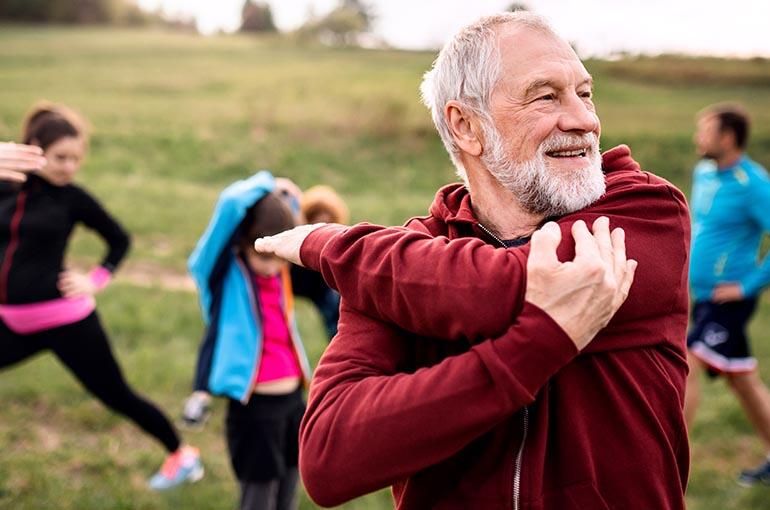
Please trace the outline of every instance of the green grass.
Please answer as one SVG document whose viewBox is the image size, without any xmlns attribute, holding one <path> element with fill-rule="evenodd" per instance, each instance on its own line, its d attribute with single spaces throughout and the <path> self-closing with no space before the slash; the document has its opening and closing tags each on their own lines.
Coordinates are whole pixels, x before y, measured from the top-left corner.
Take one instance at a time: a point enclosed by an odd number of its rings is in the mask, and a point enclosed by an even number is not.
<svg viewBox="0 0 770 510">
<path fill-rule="evenodd" d="M 269 168 L 304 187 L 323 182 L 338 188 L 351 207 L 353 220 L 398 224 L 411 215 L 424 214 L 437 187 L 453 179 L 453 172 L 424 107 L 418 101 L 418 82 L 435 55 L 425 53 L 300 47 L 277 38 L 220 37 L 212 38 L 148 31 L 0 26 L 0 139 L 17 139 L 20 119 L 34 101 L 44 98 L 69 104 L 87 116 L 93 127 L 91 150 L 80 178 L 135 235 L 126 270 L 140 266 L 179 275 L 222 187 L 258 168 Z M 171 494 L 155 495 L 144 490 L 145 479 L 161 462 L 162 450 L 133 426 L 102 409 L 49 354 L 0 374 L 0 509 L 118 509 L 233 508 L 238 494 L 228 464 L 222 433 L 223 408 L 220 402 L 206 431 L 184 435 L 203 449 L 208 476 L 199 484 Z M 744 61 L 669 58 L 586 63 L 596 80 L 596 103 L 603 122 L 603 147 L 627 142 L 642 165 L 687 190 L 695 158 L 691 141 L 694 113 L 709 103 L 729 99 L 742 101 L 753 113 L 756 125 L 749 152 L 766 166 L 770 164 L 770 65 L 764 60 Z M 137 286 L 123 274 L 99 299 L 101 313 L 129 381 L 176 417 L 188 391 L 201 325 L 194 294 Z M 705 385 L 702 411 L 694 428 L 689 509 L 770 509 L 767 489 L 741 490 L 732 482 L 736 471 L 761 459 L 762 449 L 734 400 L 719 382 Z M 306 303 L 299 303 L 300 328 L 314 363 L 325 346 L 319 319 Z M 770 367 L 770 303 L 764 301 L 751 330 L 761 366 Z M 94 236 L 79 231 L 70 256 L 79 266 L 96 262 L 102 247 Z M 390 495 L 386 491 L 349 503 L 345 508 L 391 508 Z M 315 508 L 303 494 L 301 508 Z"/>
</svg>

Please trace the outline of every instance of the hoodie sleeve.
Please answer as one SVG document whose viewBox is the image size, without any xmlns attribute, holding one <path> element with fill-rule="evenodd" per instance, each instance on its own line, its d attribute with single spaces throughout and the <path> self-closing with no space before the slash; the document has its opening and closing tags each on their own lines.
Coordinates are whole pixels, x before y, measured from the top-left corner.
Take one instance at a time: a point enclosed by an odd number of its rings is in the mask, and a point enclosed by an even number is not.
<svg viewBox="0 0 770 510">
<path fill-rule="evenodd" d="M 350 306 L 366 314 L 420 335 L 449 340 L 467 339 L 473 341 L 499 336 L 511 325 L 523 306 L 526 284 L 526 262 L 530 245 L 506 249 L 493 247 L 474 237 L 451 240 L 401 228 L 388 228 L 364 224 L 348 228 L 336 226 L 323 227 L 311 233 L 302 245 L 301 258 L 305 265 L 321 272 L 328 284 L 339 291 Z M 615 323 L 637 318 L 666 314 L 686 300 L 686 270 L 689 245 L 689 218 L 683 194 L 661 179 L 637 172 L 634 183 L 616 188 L 593 206 L 557 220 L 564 237 L 557 253 L 561 261 L 574 258 L 574 244 L 570 231 L 572 224 L 580 218 L 590 225 L 599 216 L 609 216 L 611 228 L 625 228 L 628 257 L 638 260 L 639 264 L 629 297 L 614 319 Z M 589 349 L 600 349 L 601 345 L 590 344 Z"/>
<path fill-rule="evenodd" d="M 526 251 L 497 249 L 476 238 L 449 239 L 398 227 L 383 227 L 367 223 L 348 227 L 329 225 L 313 231 L 303 244 L 301 250 L 303 264 L 321 273 L 329 286 L 337 290 L 350 307 L 416 334 L 454 340 L 466 338 L 476 340 L 498 335 L 510 325 L 522 304 L 525 285 Z"/>
<path fill-rule="evenodd" d="M 532 401 L 535 395 L 548 379 L 577 355 L 577 350 L 567 335 L 539 308 L 527 303 L 521 314 L 499 338 L 478 343 L 468 351 L 445 359 L 436 365 L 407 373 L 404 367 L 414 350 L 402 330 L 365 316 L 346 306 L 343 301 L 338 335 L 326 350 L 314 376 L 300 432 L 300 469 L 304 485 L 312 499 L 324 506 L 334 506 L 364 494 L 390 485 L 449 457 Z"/>
<path fill-rule="evenodd" d="M 209 286 L 209 278 L 222 252 L 227 246 L 237 228 L 243 219 L 247 210 L 263 196 L 274 189 L 275 185 L 273 176 L 268 171 L 262 171 L 245 180 L 237 181 L 223 190 L 219 197 L 206 230 L 198 241 L 188 260 L 188 269 L 199 291 L 201 299 L 201 304 L 206 322 L 211 298 Z"/>
</svg>

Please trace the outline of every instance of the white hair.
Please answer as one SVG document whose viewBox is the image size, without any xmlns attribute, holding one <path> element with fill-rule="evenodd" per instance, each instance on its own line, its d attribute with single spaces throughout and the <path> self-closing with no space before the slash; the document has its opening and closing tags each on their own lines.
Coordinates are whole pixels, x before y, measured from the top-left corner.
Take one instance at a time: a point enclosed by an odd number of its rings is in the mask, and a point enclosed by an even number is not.
<svg viewBox="0 0 770 510">
<path fill-rule="evenodd" d="M 467 175 L 460 159 L 460 151 L 454 141 L 444 113 L 444 108 L 448 101 L 455 100 L 482 119 L 491 122 L 489 111 L 489 98 L 500 77 L 500 51 L 497 39 L 497 28 L 504 24 L 512 24 L 533 29 L 552 35 L 556 35 L 543 17 L 523 11 L 512 13 L 502 13 L 484 17 L 460 30 L 440 51 L 431 69 L 425 73 L 420 89 L 423 103 L 431 110 L 432 119 L 456 169 L 457 175 L 467 183 Z"/>
</svg>

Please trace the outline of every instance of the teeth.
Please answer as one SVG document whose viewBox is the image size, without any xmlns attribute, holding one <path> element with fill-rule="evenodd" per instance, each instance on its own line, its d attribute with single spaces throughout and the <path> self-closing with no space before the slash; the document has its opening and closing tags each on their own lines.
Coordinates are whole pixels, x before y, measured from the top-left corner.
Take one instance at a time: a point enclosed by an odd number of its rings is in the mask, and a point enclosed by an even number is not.
<svg viewBox="0 0 770 510">
<path fill-rule="evenodd" d="M 577 149 L 579 150 L 565 151 L 556 151 L 549 153 L 555 157 L 566 157 L 581 156 L 585 155 L 585 149 Z"/>
</svg>

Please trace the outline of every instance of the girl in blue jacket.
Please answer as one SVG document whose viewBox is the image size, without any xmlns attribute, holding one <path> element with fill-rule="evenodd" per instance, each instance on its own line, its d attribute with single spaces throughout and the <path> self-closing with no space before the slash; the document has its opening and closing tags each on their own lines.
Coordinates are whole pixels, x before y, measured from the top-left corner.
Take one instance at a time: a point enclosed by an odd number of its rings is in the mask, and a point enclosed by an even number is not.
<svg viewBox="0 0 770 510">
<path fill-rule="evenodd" d="M 231 463 L 241 488 L 241 510 L 253 510 L 265 508 L 288 509 L 296 507 L 297 465 L 299 424 L 305 408 L 302 393 L 303 386 L 310 378 L 309 365 L 294 321 L 293 298 L 287 263 L 275 257 L 258 254 L 253 249 L 254 240 L 292 228 L 295 221 L 287 205 L 274 192 L 275 180 L 271 174 L 263 171 L 245 180 L 233 183 L 221 193 L 210 222 L 189 260 L 189 268 L 198 288 L 206 331 L 200 348 L 193 393 L 187 403 L 205 400 L 208 394 L 224 396 L 229 399 L 226 421 L 226 435 Z"/>
</svg>

